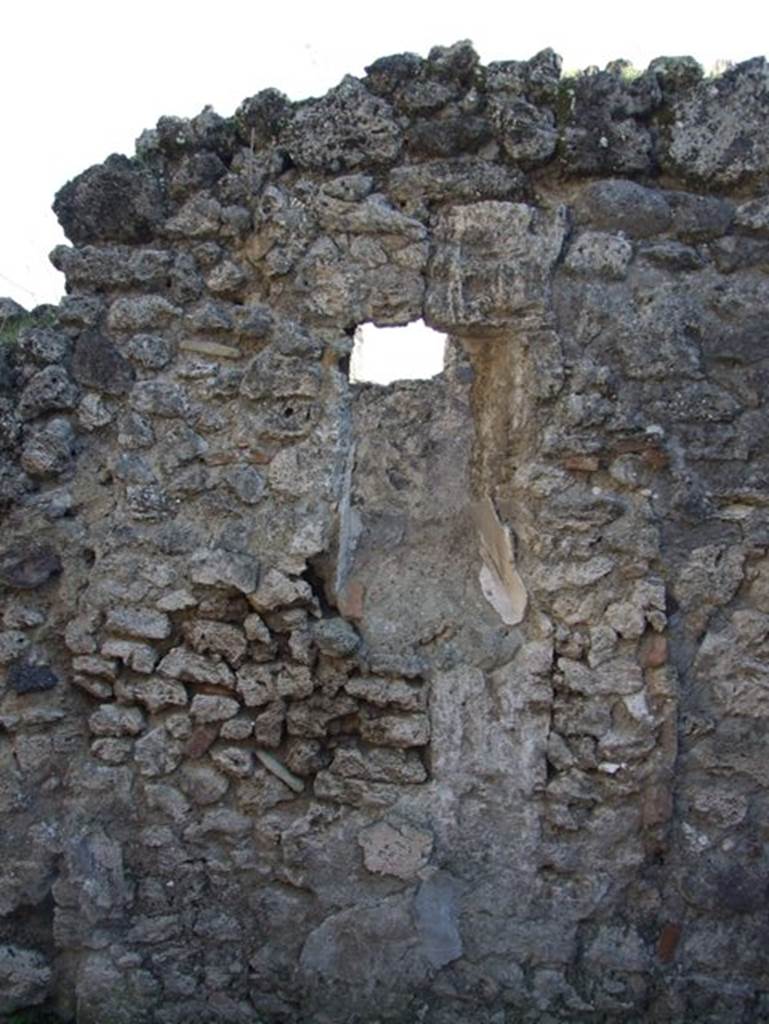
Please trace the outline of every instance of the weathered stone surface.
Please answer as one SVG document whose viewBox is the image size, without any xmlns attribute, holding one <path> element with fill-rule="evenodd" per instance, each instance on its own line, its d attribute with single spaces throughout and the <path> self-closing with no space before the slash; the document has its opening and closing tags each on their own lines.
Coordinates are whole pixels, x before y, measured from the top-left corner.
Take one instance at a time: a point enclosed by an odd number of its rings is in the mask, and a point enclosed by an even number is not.
<svg viewBox="0 0 769 1024">
<path fill-rule="evenodd" d="M 599 229 L 617 232 L 621 231 L 634 238 L 644 238 L 665 231 L 671 223 L 671 211 L 665 198 L 656 190 L 648 189 L 631 182 L 617 179 L 599 182 L 586 187 L 579 196 L 574 208 L 578 223 L 589 223 Z"/>
<path fill-rule="evenodd" d="M 769 711 L 769 418 L 766 64 L 760 59 L 707 78 L 692 58 L 660 58 L 638 74 L 621 61 L 565 77 L 553 51 L 483 67 L 469 42 L 384 58 L 322 98 L 293 103 L 272 89 L 248 99 L 234 117 L 163 118 L 137 142 L 137 161 L 114 157 L 64 187 L 56 206 L 75 243 L 51 256 L 68 277 L 65 301 L 29 312 L 0 299 L 0 498 L 5 532 L 0 560 L 0 987 L 0 1016 L 54 1008 L 87 1024 L 370 1020 L 484 1024 L 627 1020 L 746 1021 L 769 1016 L 765 965 Z M 448 334 L 441 373 L 382 386 L 347 380 L 367 325 L 392 326 L 424 319 Z"/>
<path fill-rule="evenodd" d="M 270 611 L 282 606 L 288 606 L 308 602 L 312 596 L 310 587 L 305 581 L 291 579 L 277 569 L 269 569 L 259 582 L 259 587 L 254 589 L 248 596 L 249 602 L 258 612 Z"/>
<path fill-rule="evenodd" d="M 455 200 L 469 202 L 475 200 L 481 195 L 491 199 L 523 200 L 525 191 L 525 178 L 521 172 L 510 168 L 492 164 L 475 156 L 449 160 L 433 160 L 393 168 L 388 178 L 388 191 L 397 198 L 410 202 Z"/>
<path fill-rule="evenodd" d="M 159 656 L 152 646 L 134 641 L 115 639 L 109 639 L 101 646 L 101 654 L 109 657 L 116 658 L 135 671 L 147 675 L 153 671 L 157 663 Z"/>
<path fill-rule="evenodd" d="M 144 726 L 144 717 L 140 710 L 133 708 L 124 708 L 117 705 L 103 705 L 88 718 L 89 731 L 98 736 L 136 736 L 141 732 Z"/>
<path fill-rule="evenodd" d="M 230 668 L 224 662 L 198 655 L 182 647 L 178 647 L 171 650 L 162 660 L 158 666 L 159 672 L 172 678 L 189 682 L 223 686 L 229 689 L 233 688 L 235 684 L 235 678 Z"/>
<path fill-rule="evenodd" d="M 79 336 L 75 345 L 72 364 L 72 374 L 75 380 L 85 386 L 110 395 L 120 395 L 126 393 L 133 384 L 134 374 L 131 367 L 111 342 L 96 332 L 86 331 Z"/>
<path fill-rule="evenodd" d="M 171 627 L 167 615 L 150 609 L 124 607 L 111 609 L 107 614 L 106 628 L 117 633 L 142 639 L 165 639 L 170 635 Z"/>
<path fill-rule="evenodd" d="M 354 628 L 342 618 L 329 618 L 321 620 L 313 625 L 312 632 L 312 637 L 315 643 L 323 653 L 336 657 L 345 657 L 351 655 L 359 645 L 360 639 Z"/>
<path fill-rule="evenodd" d="M 26 634 L 18 630 L 7 630 L 0 633 L 0 664 L 7 665 L 17 659 L 28 648 L 30 641 Z"/>
<path fill-rule="evenodd" d="M 664 193 L 672 212 L 673 228 L 678 236 L 684 241 L 694 243 L 709 241 L 727 233 L 735 217 L 733 203 L 713 196 L 676 191 Z"/>
<path fill-rule="evenodd" d="M 98 246 L 86 245 L 79 248 L 59 246 L 52 252 L 50 258 L 54 265 L 66 275 L 69 285 L 82 287 L 87 291 L 92 289 L 103 291 L 122 288 L 142 288 L 163 287 L 171 261 L 171 254 L 161 249 L 145 248 L 137 249 L 121 246 Z"/>
<path fill-rule="evenodd" d="M 420 783 L 426 781 L 427 775 L 424 765 L 416 753 L 397 749 L 377 749 L 359 750 L 355 748 L 341 748 L 336 751 L 330 770 L 335 774 L 344 778 L 359 779 L 367 782 Z"/>
<path fill-rule="evenodd" d="M 192 717 L 201 722 L 218 722 L 234 717 L 238 712 L 240 707 L 237 701 L 230 698 L 199 694 L 194 697 L 190 710 Z"/>
<path fill-rule="evenodd" d="M 107 323 L 111 331 L 120 333 L 125 332 L 140 332 L 166 326 L 180 311 L 164 297 L 150 294 L 141 296 L 118 298 L 112 304 L 109 311 Z"/>
<path fill-rule="evenodd" d="M 665 165 L 692 180 L 723 186 L 733 185 L 766 173 L 769 163 L 769 148 L 763 135 L 752 130 L 752 126 L 761 122 L 769 89 L 769 75 L 765 58 L 760 57 L 737 65 L 712 82 L 705 79 L 693 92 L 683 92 L 674 103 L 669 147 L 665 154 Z"/>
<path fill-rule="evenodd" d="M 338 87 L 319 100 L 311 101 L 298 110 L 282 135 L 282 140 L 295 163 L 302 168 L 332 172 L 392 162 L 397 156 L 402 144 L 401 132 L 388 104 L 367 92 L 360 82 L 348 76 Z"/>
<path fill-rule="evenodd" d="M 234 588 L 247 595 L 256 590 L 259 577 L 259 562 L 252 556 L 247 554 L 222 550 L 208 550 L 202 549 L 193 552 L 191 577 L 193 582 L 221 588 Z"/>
<path fill-rule="evenodd" d="M 46 366 L 32 377 L 20 397 L 18 407 L 20 416 L 25 419 L 31 419 L 45 413 L 57 411 L 66 411 L 74 408 L 77 400 L 77 389 L 69 377 L 65 368 L 61 366 Z"/>
<path fill-rule="evenodd" d="M 49 995 L 52 970 L 47 958 L 37 950 L 3 944 L 0 948 L 0 1012 L 9 1013 L 42 1004 Z"/>
<path fill-rule="evenodd" d="M 66 419 L 58 417 L 48 421 L 45 425 L 30 432 L 21 453 L 20 464 L 30 477 L 44 479 L 57 476 L 70 469 L 75 451 L 75 437 L 71 423 Z"/>
<path fill-rule="evenodd" d="M 163 198 L 159 184 L 152 174 L 136 162 L 114 154 L 103 165 L 92 167 L 64 186 L 55 197 L 54 210 L 65 233 L 77 245 L 94 242 L 113 241 L 130 243 L 150 241 L 163 215 Z"/>
<path fill-rule="evenodd" d="M 519 316 L 542 307 L 549 273 L 559 256 L 566 232 L 565 211 L 561 208 L 546 212 L 521 203 L 484 201 L 456 207 L 440 217 L 435 230 L 437 249 L 433 261 L 426 301 L 426 314 L 429 324 L 439 330 L 483 333 L 509 325 Z"/>
<path fill-rule="evenodd" d="M 379 971 L 391 972 L 402 958 L 405 950 L 410 953 L 405 971 L 409 984 L 417 983 L 426 975 L 427 963 L 420 957 L 407 896 L 387 896 L 374 907 L 357 910 L 345 910 L 327 917 L 324 922 L 310 933 L 302 949 L 300 963 L 302 973 L 320 982 L 324 979 L 343 981 L 359 994 L 361 1009 L 365 1000 L 370 999 L 377 986 L 374 979 Z M 385 1009 L 389 1000 L 382 991 L 379 995 L 380 1009 Z"/>
<path fill-rule="evenodd" d="M 134 750 L 134 759 L 142 776 L 154 777 L 168 774 L 176 769 L 181 762 L 183 750 L 181 743 L 169 735 L 162 726 L 148 732 L 136 742 Z"/>
<path fill-rule="evenodd" d="M 370 743 L 405 748 L 425 745 L 429 741 L 430 730 L 427 716 L 418 714 L 408 715 L 385 714 L 378 717 L 364 717 L 361 721 L 361 736 Z"/>
<path fill-rule="evenodd" d="M 352 696 L 379 707 L 391 706 L 403 711 L 422 711 L 426 704 L 426 690 L 422 687 L 398 679 L 384 679 L 374 676 L 370 677 L 352 676 L 345 685 L 345 691 Z"/>
<path fill-rule="evenodd" d="M 185 707 L 188 702 L 188 695 L 186 689 L 182 684 L 160 679 L 153 679 L 145 681 L 137 682 L 133 688 L 133 692 L 135 700 L 146 707 L 150 714 L 156 714 L 163 709 L 177 707 Z"/>
<path fill-rule="evenodd" d="M 37 589 L 62 572 L 62 563 L 58 552 L 48 544 L 29 544 L 22 542 L 0 555 L 0 583 L 6 587 L 17 589 Z"/>
<path fill-rule="evenodd" d="M 234 626 L 209 620 L 200 619 L 195 622 L 186 623 L 184 630 L 185 638 L 191 647 L 198 653 L 220 655 L 226 659 L 230 665 L 237 668 L 246 655 L 247 643 L 244 633 L 238 628 Z"/>
<path fill-rule="evenodd" d="M 602 277 L 619 281 L 625 277 L 633 252 L 632 245 L 623 236 L 591 231 L 582 233 L 571 245 L 565 263 L 566 269 L 575 274 Z"/>
<path fill-rule="evenodd" d="M 247 778 L 253 773 L 253 756 L 250 751 L 237 747 L 222 747 L 211 752 L 211 759 L 218 768 L 226 775 L 236 778 Z"/>
<path fill-rule="evenodd" d="M 358 842 L 363 851 L 364 862 L 367 869 L 374 873 L 393 876 L 406 880 L 413 878 L 426 865 L 432 850 L 433 841 L 430 833 L 399 821 L 384 821 L 376 824 L 362 831 L 358 836 Z"/>
<path fill-rule="evenodd" d="M 54 689 L 59 682 L 59 677 L 49 666 L 36 664 L 25 660 L 17 660 L 10 665 L 7 672 L 7 683 L 17 694 L 25 694 Z"/>
<path fill-rule="evenodd" d="M 423 882 L 416 894 L 414 904 L 417 929 L 426 958 L 434 969 L 439 969 L 462 956 L 464 950 L 459 929 L 458 912 L 458 903 L 459 887 L 456 882 L 448 873 L 439 872 Z"/>
<path fill-rule="evenodd" d="M 206 805 L 215 803 L 221 799 L 229 788 L 229 781 L 226 776 L 205 765 L 188 765 L 183 768 L 181 779 L 181 785 L 184 791 L 195 804 Z"/>
</svg>

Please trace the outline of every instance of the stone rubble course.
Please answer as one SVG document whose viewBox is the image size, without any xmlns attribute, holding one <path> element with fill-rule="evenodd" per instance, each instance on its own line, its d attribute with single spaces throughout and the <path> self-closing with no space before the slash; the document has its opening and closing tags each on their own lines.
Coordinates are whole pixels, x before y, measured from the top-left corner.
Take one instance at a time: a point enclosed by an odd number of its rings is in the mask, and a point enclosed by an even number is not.
<svg viewBox="0 0 769 1024">
<path fill-rule="evenodd" d="M 709 79 L 691 58 L 659 58 L 638 74 L 621 61 L 566 77 L 554 52 L 483 66 L 467 41 L 429 52 L 384 57 L 320 98 L 295 103 L 269 88 L 244 101 L 233 116 L 162 117 L 129 157 L 114 155 L 62 187 L 53 207 L 71 242 L 51 253 L 68 284 L 62 303 L 29 311 L 0 299 L 0 1016 L 39 1012 L 76 1024 L 544 1024 L 635 1021 L 744 1022 L 769 1019 L 767 956 L 769 767 L 769 68 L 758 58 Z M 422 320 L 448 336 L 444 372 L 429 380 L 350 385 L 347 369 L 356 328 Z"/>
</svg>

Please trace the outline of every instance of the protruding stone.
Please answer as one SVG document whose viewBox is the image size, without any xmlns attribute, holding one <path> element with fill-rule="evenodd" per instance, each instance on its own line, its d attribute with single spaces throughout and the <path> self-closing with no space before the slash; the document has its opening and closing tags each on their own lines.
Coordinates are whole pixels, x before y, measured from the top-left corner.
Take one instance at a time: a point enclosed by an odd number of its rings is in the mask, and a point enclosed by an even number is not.
<svg viewBox="0 0 769 1024">
<path fill-rule="evenodd" d="M 233 690 L 235 683 L 235 678 L 231 670 L 225 662 L 205 657 L 194 653 L 182 647 L 178 647 L 173 649 L 163 658 L 158 667 L 159 672 L 172 678 L 194 683 L 221 686 Z"/>
<path fill-rule="evenodd" d="M 423 714 L 400 715 L 386 714 L 375 718 L 367 716 L 361 718 L 360 729 L 362 738 L 373 744 L 403 748 L 422 746 L 428 743 L 430 735 L 429 719 Z"/>
<path fill-rule="evenodd" d="M 352 654 L 360 644 L 360 638 L 353 626 L 341 618 L 328 618 L 320 620 L 313 625 L 311 631 L 314 642 L 323 653 L 336 657 L 346 657 Z"/>
<path fill-rule="evenodd" d="M 144 639 L 165 639 L 170 635 L 171 629 L 170 621 L 164 613 L 144 608 L 121 607 L 112 609 L 107 613 L 106 628 L 114 632 L 132 637 Z"/>
<path fill-rule="evenodd" d="M 121 155 L 112 155 L 104 163 L 90 168 L 64 186 L 57 194 L 53 208 L 67 236 L 77 244 L 111 241 L 132 243 L 150 241 L 163 215 L 163 200 L 160 187 L 154 176 L 137 162 Z"/>
<path fill-rule="evenodd" d="M 212 751 L 210 756 L 215 765 L 225 774 L 237 778 L 248 778 L 253 772 L 253 757 L 250 751 L 237 747 L 223 747 Z"/>
<path fill-rule="evenodd" d="M 136 701 L 146 707 L 150 714 L 155 714 L 167 708 L 186 706 L 189 698 L 185 687 L 181 683 L 158 679 L 151 679 L 146 681 L 137 682 L 133 689 Z"/>
<path fill-rule="evenodd" d="M 270 611 L 280 607 L 286 607 L 296 604 L 307 603 L 312 600 L 312 592 L 310 586 L 303 580 L 292 579 L 275 569 L 269 569 L 261 580 L 258 587 L 248 594 L 249 603 L 259 612 Z"/>
<path fill-rule="evenodd" d="M 97 736 L 136 736 L 142 732 L 144 725 L 144 717 L 140 709 L 122 707 L 118 705 L 103 705 L 89 717 L 88 724 L 90 732 Z"/>
<path fill-rule="evenodd" d="M 211 695 L 197 694 L 193 699 L 190 711 L 193 718 L 201 722 L 220 722 L 234 717 L 240 709 L 238 702 L 230 698 Z"/>
<path fill-rule="evenodd" d="M 256 591 L 259 577 L 259 563 L 255 557 L 245 553 L 231 552 L 220 549 L 200 549 L 193 553 L 191 564 L 191 577 L 193 582 L 210 586 L 238 590 L 246 595 Z"/>
<path fill-rule="evenodd" d="M 666 230 L 671 222 L 671 210 L 663 194 L 656 190 L 646 188 L 630 181 L 617 179 L 609 179 L 588 185 L 581 193 L 575 205 L 575 214 L 579 224 L 588 223 L 595 229 L 613 232 L 623 232 L 633 238 L 646 238 Z"/>
<path fill-rule="evenodd" d="M 426 302 L 425 319 L 428 325 L 445 332 L 492 333 L 510 325 L 518 316 L 544 307 L 550 273 L 560 254 L 566 234 L 566 212 L 562 207 L 549 212 L 520 203 L 483 201 L 452 207 L 438 216 L 434 235 L 436 244 Z"/>
</svg>

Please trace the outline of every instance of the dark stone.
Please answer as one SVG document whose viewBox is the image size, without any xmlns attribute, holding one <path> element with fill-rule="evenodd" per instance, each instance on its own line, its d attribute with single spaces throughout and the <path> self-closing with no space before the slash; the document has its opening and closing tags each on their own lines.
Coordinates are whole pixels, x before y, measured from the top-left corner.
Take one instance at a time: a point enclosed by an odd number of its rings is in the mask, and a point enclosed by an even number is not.
<svg viewBox="0 0 769 1024">
<path fill-rule="evenodd" d="M 489 115 L 503 148 L 516 164 L 531 166 L 547 161 L 555 154 L 557 143 L 557 134 L 553 112 L 547 108 L 543 109 L 519 98 L 504 95 L 490 99 L 489 107 Z"/>
<path fill-rule="evenodd" d="M 288 98 L 278 90 L 271 88 L 263 90 L 254 96 L 244 100 L 236 111 L 235 118 L 241 139 L 248 145 L 256 143 L 267 144 L 273 141 L 290 121 L 293 114 L 293 107 Z"/>
<path fill-rule="evenodd" d="M 173 358 L 173 348 L 168 339 L 160 335 L 138 334 L 132 337 L 125 350 L 129 359 L 138 363 L 146 369 L 155 370 L 163 369 Z"/>
<path fill-rule="evenodd" d="M 68 356 L 71 348 L 71 342 L 68 336 L 60 332 L 44 327 L 30 327 L 21 328 L 18 336 L 17 351 L 17 359 L 40 365 L 54 364 L 64 362 Z"/>
<path fill-rule="evenodd" d="M 367 87 L 371 92 L 384 97 L 390 96 L 401 86 L 417 77 L 425 63 L 421 57 L 412 53 L 404 53 L 381 58 L 365 68 L 368 77 L 364 80 Z"/>
<path fill-rule="evenodd" d="M 24 419 L 31 419 L 44 413 L 73 409 L 77 400 L 77 390 L 62 365 L 49 365 L 37 373 L 30 379 L 19 400 L 18 413 Z"/>
<path fill-rule="evenodd" d="M 13 589 L 34 589 L 43 585 L 52 577 L 62 572 L 61 558 L 50 545 L 40 545 L 21 550 L 17 547 L 0 555 L 0 584 Z"/>
<path fill-rule="evenodd" d="M 447 157 L 475 151 L 491 139 L 491 131 L 486 119 L 475 116 L 456 116 L 437 120 L 420 120 L 413 124 L 406 135 L 406 146 L 409 151 L 422 155 L 436 157 Z"/>
<path fill-rule="evenodd" d="M 78 327 L 95 327 L 103 316 L 106 307 L 104 301 L 96 296 L 73 295 L 64 297 L 61 301 L 59 309 L 59 319 L 62 324 Z"/>
<path fill-rule="evenodd" d="M 682 241 L 693 243 L 709 241 L 725 234 L 730 228 L 734 219 L 734 205 L 730 201 L 711 196 L 704 196 L 686 192 L 668 191 L 663 194 L 672 211 L 673 221 L 673 230 Z"/>
<path fill-rule="evenodd" d="M 290 123 L 279 137 L 296 166 L 304 170 L 336 172 L 393 163 L 398 156 L 402 143 L 401 130 L 392 109 L 386 101 L 369 93 L 358 80 L 348 76 L 341 84 L 321 98 L 309 101 L 298 109 Z"/>
<path fill-rule="evenodd" d="M 589 185 L 582 191 L 574 207 L 577 220 L 580 224 L 589 223 L 591 227 L 601 230 L 622 231 L 632 237 L 645 238 L 667 230 L 671 221 L 671 210 L 665 198 L 660 192 L 627 181 L 610 179 Z"/>
<path fill-rule="evenodd" d="M 526 196 L 527 188 L 526 178 L 520 170 L 496 165 L 477 157 L 468 157 L 452 160 L 437 160 L 397 167 L 389 174 L 388 191 L 396 200 L 409 202 L 459 200 L 471 201 L 482 195 L 490 199 L 507 199 L 520 200 Z"/>
<path fill-rule="evenodd" d="M 212 107 L 206 106 L 191 122 L 197 142 L 203 150 L 208 150 L 216 154 L 228 163 L 231 159 L 236 149 L 238 140 L 237 126 L 234 118 L 225 118 L 215 112 Z"/>
<path fill-rule="evenodd" d="M 180 252 L 176 258 L 174 264 L 169 273 L 170 295 L 175 303 L 184 303 L 193 301 L 201 295 L 205 286 L 203 279 L 198 271 L 195 259 L 190 253 Z"/>
<path fill-rule="evenodd" d="M 227 168 L 216 153 L 201 151 L 185 156 L 171 179 L 170 188 L 171 194 L 177 198 L 185 197 L 199 189 L 207 189 L 213 186 L 226 172 Z"/>
<path fill-rule="evenodd" d="M 26 310 L 18 303 L 9 297 L 0 297 L 0 328 L 9 324 L 17 322 L 27 316 Z"/>
<path fill-rule="evenodd" d="M 72 367 L 72 374 L 77 381 L 85 386 L 110 395 L 121 395 L 129 392 L 134 380 L 134 372 L 129 362 L 121 355 L 113 344 L 97 332 L 92 330 L 82 333 L 75 344 Z"/>
<path fill-rule="evenodd" d="M 687 56 L 679 57 L 664 57 L 656 58 L 649 63 L 647 74 L 654 75 L 663 93 L 666 98 L 695 87 L 702 79 L 705 73 L 702 67 L 693 57 Z"/>
<path fill-rule="evenodd" d="M 45 691 L 53 688 L 59 683 L 59 678 L 48 666 L 36 665 L 23 661 L 16 661 L 9 668 L 6 681 L 17 694 L 24 694 Z"/>
<path fill-rule="evenodd" d="M 701 269 L 704 264 L 704 259 L 696 249 L 674 241 L 661 241 L 650 243 L 642 247 L 638 252 L 641 257 L 669 270 L 676 271 L 688 271 Z"/>
<path fill-rule="evenodd" d="M 464 85 L 471 84 L 479 63 L 479 58 L 470 40 L 462 40 L 448 47 L 440 46 L 433 47 L 430 51 L 427 59 L 430 73 L 434 74 L 441 78 L 457 80 Z"/>
<path fill-rule="evenodd" d="M 162 116 L 157 122 L 155 132 L 157 146 L 164 155 L 174 158 L 194 149 L 196 145 L 195 131 L 189 119 L 173 116 Z"/>
<path fill-rule="evenodd" d="M 724 274 L 729 274 L 739 270 L 750 268 L 757 268 L 765 271 L 769 270 L 769 241 L 764 239 L 729 236 L 711 243 L 710 249 L 713 259 L 718 270 Z"/>
<path fill-rule="evenodd" d="M 162 191 L 155 176 L 135 161 L 121 155 L 113 154 L 104 163 L 90 168 L 65 185 L 57 194 L 52 207 L 67 237 L 76 244 L 111 241 L 133 243 L 150 241 L 165 214 Z"/>
<path fill-rule="evenodd" d="M 62 245 L 53 250 L 50 258 L 55 267 L 65 274 L 68 284 L 90 291 L 107 291 L 118 288 L 138 288 L 144 290 L 153 290 L 165 286 L 172 255 L 161 249 L 134 249 L 122 246 L 86 246 L 75 248 Z"/>
</svg>

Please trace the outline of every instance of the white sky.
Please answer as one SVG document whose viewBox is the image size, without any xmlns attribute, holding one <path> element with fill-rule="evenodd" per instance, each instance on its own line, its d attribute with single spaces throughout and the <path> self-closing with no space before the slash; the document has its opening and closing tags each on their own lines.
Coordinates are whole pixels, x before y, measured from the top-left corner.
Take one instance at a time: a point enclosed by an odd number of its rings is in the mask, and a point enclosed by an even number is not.
<svg viewBox="0 0 769 1024">
<path fill-rule="evenodd" d="M 193 116 L 209 103 L 222 115 L 231 115 L 242 99 L 272 85 L 295 99 L 322 94 L 348 73 L 359 75 L 377 57 L 408 50 L 426 54 L 431 46 L 471 38 L 483 61 L 527 58 L 548 45 L 559 51 L 570 70 L 623 57 L 642 67 L 657 55 L 691 54 L 710 68 L 718 59 L 742 60 L 768 51 L 769 7 L 764 0 L 695 3 L 672 0 L 528 2 L 386 0 L 382 3 L 337 1 L 195 0 L 5 0 L 2 13 L 3 53 L 0 62 L 0 108 L 3 146 L 0 167 L 0 294 L 11 295 L 27 307 L 60 297 L 62 277 L 48 265 L 47 252 L 63 240 L 50 207 L 55 191 L 68 179 L 113 152 L 132 153 L 135 138 L 164 114 Z"/>
</svg>

